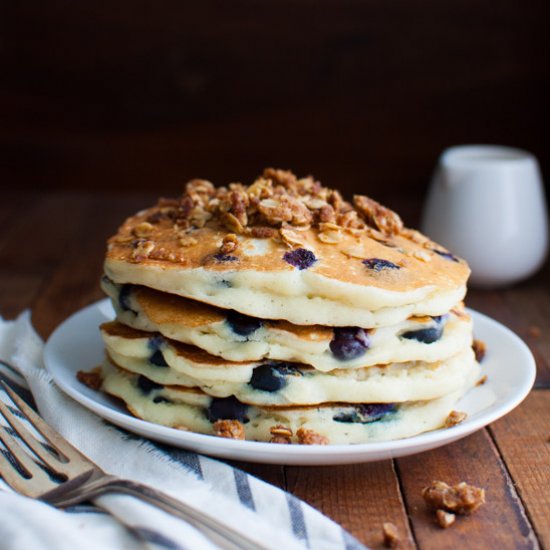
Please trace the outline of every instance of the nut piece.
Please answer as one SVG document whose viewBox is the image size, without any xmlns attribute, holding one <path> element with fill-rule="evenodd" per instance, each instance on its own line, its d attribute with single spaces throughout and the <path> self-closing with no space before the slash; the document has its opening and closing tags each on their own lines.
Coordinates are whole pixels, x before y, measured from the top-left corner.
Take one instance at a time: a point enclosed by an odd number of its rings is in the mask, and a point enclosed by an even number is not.
<svg viewBox="0 0 550 550">
<path fill-rule="evenodd" d="M 439 508 L 436 512 L 436 518 L 437 522 L 441 528 L 447 528 L 454 523 L 456 519 L 456 515 L 452 513 L 445 511 Z"/>
<path fill-rule="evenodd" d="M 401 219 L 396 213 L 370 198 L 362 195 L 356 195 L 353 200 L 354 204 L 367 223 L 371 226 L 379 230 L 386 235 L 398 234 L 403 228 L 403 223 Z"/>
<path fill-rule="evenodd" d="M 472 344 L 472 347 L 474 351 L 476 360 L 477 362 L 481 362 L 484 358 L 486 354 L 486 345 L 483 341 L 479 340 L 474 340 Z"/>
<path fill-rule="evenodd" d="M 426 504 L 430 509 L 437 510 L 439 509 L 457 514 L 470 514 L 479 508 L 485 501 L 485 493 L 484 489 L 469 485 L 464 481 L 452 487 L 441 481 L 433 481 L 431 485 L 423 489 L 422 495 Z"/>
<path fill-rule="evenodd" d="M 383 525 L 383 543 L 385 547 L 390 548 L 396 548 L 399 543 L 399 534 L 396 525 L 390 522 L 384 522 Z"/>
<path fill-rule="evenodd" d="M 319 231 L 318 238 L 323 242 L 329 244 L 336 244 L 342 240 L 342 228 L 334 223 L 327 222 L 323 222 L 319 224 Z"/>
<path fill-rule="evenodd" d="M 293 433 L 291 429 L 283 425 L 276 425 L 270 428 L 270 433 L 272 434 L 272 438 L 270 440 L 271 443 L 290 444 Z"/>
<path fill-rule="evenodd" d="M 256 226 L 251 228 L 251 236 L 255 238 L 272 238 L 276 236 L 278 232 L 275 228 L 264 226 Z"/>
<path fill-rule="evenodd" d="M 178 240 L 178 244 L 183 247 L 189 247 L 195 245 L 198 241 L 193 236 L 183 234 Z"/>
<path fill-rule="evenodd" d="M 155 244 L 151 241 L 143 239 L 139 239 L 131 243 L 133 248 L 131 257 L 135 260 L 139 261 L 148 257 L 155 248 Z"/>
<path fill-rule="evenodd" d="M 139 224 L 135 227 L 133 228 L 133 232 L 135 236 L 140 237 L 148 237 L 152 232 L 154 228 L 154 226 L 150 223 L 145 221 Z"/>
<path fill-rule="evenodd" d="M 476 383 L 476 386 L 480 386 L 485 384 L 488 378 L 487 375 L 483 375 Z"/>
<path fill-rule="evenodd" d="M 101 373 L 101 367 L 95 367 L 92 371 L 88 372 L 82 371 L 78 371 L 76 376 L 77 380 L 91 389 L 96 391 L 100 390 L 103 381 Z"/>
<path fill-rule="evenodd" d="M 299 248 L 305 246 L 304 240 L 298 231 L 296 231 L 285 226 L 279 230 L 280 235 L 284 243 L 291 248 L 297 247 Z"/>
<path fill-rule="evenodd" d="M 220 248 L 220 253 L 225 255 L 235 251 L 238 246 L 239 242 L 237 236 L 232 233 L 227 235 L 223 239 L 222 244 Z"/>
<path fill-rule="evenodd" d="M 236 420 L 217 420 L 213 425 L 214 432 L 217 436 L 231 439 L 244 440 L 245 436 L 244 425 L 240 421 Z"/>
<path fill-rule="evenodd" d="M 313 430 L 302 428 L 298 428 L 296 435 L 297 435 L 299 444 L 311 445 L 315 444 L 322 445 L 327 445 L 329 442 L 328 438 L 318 433 Z"/>
<path fill-rule="evenodd" d="M 453 410 L 447 417 L 443 426 L 445 428 L 449 428 L 459 424 L 467 418 L 467 413 L 462 412 Z"/>
</svg>

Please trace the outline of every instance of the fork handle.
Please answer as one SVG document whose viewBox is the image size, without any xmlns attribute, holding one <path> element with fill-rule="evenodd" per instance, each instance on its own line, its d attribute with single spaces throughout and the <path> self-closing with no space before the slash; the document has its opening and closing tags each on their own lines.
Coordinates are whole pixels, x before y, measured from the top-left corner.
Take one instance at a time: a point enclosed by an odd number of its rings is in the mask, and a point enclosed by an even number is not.
<svg viewBox="0 0 550 550">
<path fill-rule="evenodd" d="M 135 481 L 117 478 L 113 476 L 106 476 L 83 484 L 74 492 L 64 496 L 51 503 L 57 506 L 68 506 L 93 499 L 107 493 L 121 493 L 131 495 L 143 500 L 171 514 L 187 521 L 202 532 L 215 543 L 228 550 L 267 550 L 267 547 L 251 539 L 227 525 L 222 525 L 210 516 L 165 493 Z"/>
</svg>

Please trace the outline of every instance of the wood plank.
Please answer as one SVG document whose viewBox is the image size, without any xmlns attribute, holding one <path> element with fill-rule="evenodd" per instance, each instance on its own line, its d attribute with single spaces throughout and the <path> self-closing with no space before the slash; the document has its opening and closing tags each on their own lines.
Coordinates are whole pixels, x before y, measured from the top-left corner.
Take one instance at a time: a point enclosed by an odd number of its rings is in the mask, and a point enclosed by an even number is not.
<svg viewBox="0 0 550 550">
<path fill-rule="evenodd" d="M 470 436 L 452 444 L 419 455 L 398 459 L 398 472 L 404 492 L 404 497 L 417 543 L 421 549 L 453 550 L 469 546 L 477 550 L 512 549 L 538 549 L 538 543 L 510 478 L 489 435 L 484 429 Z M 433 513 L 428 511 L 422 498 L 421 490 L 434 480 L 442 480 L 452 485 L 463 481 L 486 489 L 486 504 L 470 516 L 459 517 L 454 525 L 444 530 L 434 523 Z"/>
<path fill-rule="evenodd" d="M 497 422 L 491 425 L 490 430 L 509 471 L 543 547 L 550 548 L 550 390 L 534 390 L 520 406 Z"/>
<path fill-rule="evenodd" d="M 401 497 L 398 481 L 391 460 L 372 463 L 324 467 L 286 467 L 287 485 L 288 490 L 340 524 L 359 540 L 372 548 L 382 548 L 382 526 L 384 522 L 391 522 L 396 525 L 400 534 L 400 548 L 405 549 L 415 548 Z"/>
</svg>

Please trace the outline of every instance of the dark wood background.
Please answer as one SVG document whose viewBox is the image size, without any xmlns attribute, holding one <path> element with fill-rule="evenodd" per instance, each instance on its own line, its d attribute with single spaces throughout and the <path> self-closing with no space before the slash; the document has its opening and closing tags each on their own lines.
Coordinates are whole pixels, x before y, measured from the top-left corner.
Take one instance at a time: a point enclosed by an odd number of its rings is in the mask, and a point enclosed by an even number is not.
<svg viewBox="0 0 550 550">
<path fill-rule="evenodd" d="M 140 2 L 125 0 L 87 2 L 30 0 L 0 3 L 0 177 L 3 184 L 16 188 L 90 190 L 144 190 L 167 194 L 179 191 L 184 180 L 198 175 L 222 183 L 253 178 L 266 164 L 291 168 L 301 175 L 312 173 L 327 184 L 384 198 L 390 193 L 423 194 L 438 154 L 447 146 L 463 143 L 497 143 L 525 148 L 537 154 L 547 175 L 550 162 L 546 111 L 550 94 L 548 64 L 548 9 L 545 1 L 415 0 L 244 0 L 187 2 L 178 0 Z"/>
</svg>

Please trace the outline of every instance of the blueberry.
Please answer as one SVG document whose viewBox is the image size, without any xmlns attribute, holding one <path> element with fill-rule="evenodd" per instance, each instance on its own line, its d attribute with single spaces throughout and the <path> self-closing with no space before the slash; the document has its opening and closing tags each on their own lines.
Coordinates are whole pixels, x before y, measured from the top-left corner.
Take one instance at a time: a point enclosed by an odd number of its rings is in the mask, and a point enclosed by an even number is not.
<svg viewBox="0 0 550 550">
<path fill-rule="evenodd" d="M 334 336 L 330 343 L 330 349 L 334 356 L 340 360 L 344 361 L 354 359 L 361 356 L 366 352 L 370 345 L 368 334 L 364 329 L 357 327 L 334 328 Z"/>
<path fill-rule="evenodd" d="M 153 402 L 158 404 L 159 403 L 171 403 L 173 402 L 169 399 L 165 397 L 161 396 L 156 396 L 155 398 L 154 396 Z"/>
<path fill-rule="evenodd" d="M 152 353 L 149 359 L 149 362 L 157 366 L 162 367 L 168 367 L 168 365 L 164 358 L 162 351 L 161 352 L 160 348 L 164 341 L 163 335 L 157 334 L 149 338 L 148 343 L 148 347 L 152 352 Z"/>
<path fill-rule="evenodd" d="M 233 331 L 240 336 L 249 336 L 257 330 L 263 325 L 263 321 L 260 319 L 248 316 L 235 311 L 230 311 L 227 315 L 227 321 Z"/>
<path fill-rule="evenodd" d="M 317 261 L 317 259 L 312 251 L 303 248 L 299 248 L 288 252 L 284 254 L 283 258 L 286 262 L 300 270 L 308 269 L 310 267 Z"/>
<path fill-rule="evenodd" d="M 411 331 L 406 332 L 400 335 L 400 337 L 411 340 L 416 340 L 423 343 L 429 344 L 437 341 L 441 338 L 443 331 L 443 327 L 439 321 L 436 326 L 417 330 Z"/>
<path fill-rule="evenodd" d="M 246 415 L 248 408 L 248 406 L 238 401 L 236 397 L 232 396 L 225 398 L 213 398 L 206 412 L 207 418 L 212 422 L 222 419 L 229 419 L 238 420 L 244 423 L 248 423 L 249 419 Z"/>
<path fill-rule="evenodd" d="M 234 262 L 239 260 L 240 259 L 236 256 L 227 254 L 220 253 L 218 253 L 213 255 L 213 257 L 216 261 L 224 263 L 227 262 Z"/>
<path fill-rule="evenodd" d="M 131 311 L 136 313 L 130 306 L 129 299 L 133 291 L 134 285 L 128 284 L 124 284 L 120 289 L 118 298 L 119 304 L 123 311 Z"/>
<path fill-rule="evenodd" d="M 274 392 L 279 390 L 286 386 L 287 383 L 286 376 L 298 376 L 302 374 L 298 367 L 285 363 L 271 362 L 255 368 L 251 377 L 249 384 L 255 389 L 270 392 Z"/>
<path fill-rule="evenodd" d="M 396 411 L 396 404 L 390 403 L 382 403 L 378 404 L 360 404 L 351 406 L 333 417 L 333 420 L 337 422 L 350 423 L 359 423 L 364 424 L 378 421 L 387 415 Z"/>
<path fill-rule="evenodd" d="M 442 257 L 448 260 L 456 262 L 459 262 L 459 259 L 451 253 L 447 251 L 444 250 L 432 249 L 433 251 Z"/>
<path fill-rule="evenodd" d="M 159 350 L 164 341 L 164 337 L 159 334 L 157 334 L 149 338 L 148 343 L 148 347 L 153 351 Z"/>
<path fill-rule="evenodd" d="M 144 376 L 140 375 L 137 380 L 137 384 L 140 390 L 147 396 L 151 391 L 158 389 L 162 389 L 163 387 L 162 385 L 154 382 L 150 380 Z"/>
<path fill-rule="evenodd" d="M 158 349 L 150 356 L 149 361 L 152 364 L 158 367 L 168 367 L 168 365 L 163 355 L 162 350 Z"/>
<path fill-rule="evenodd" d="M 381 259 L 377 258 L 370 258 L 362 261 L 363 264 L 368 268 L 377 272 L 378 272 L 384 269 L 399 269 L 401 267 L 388 260 Z"/>
</svg>

